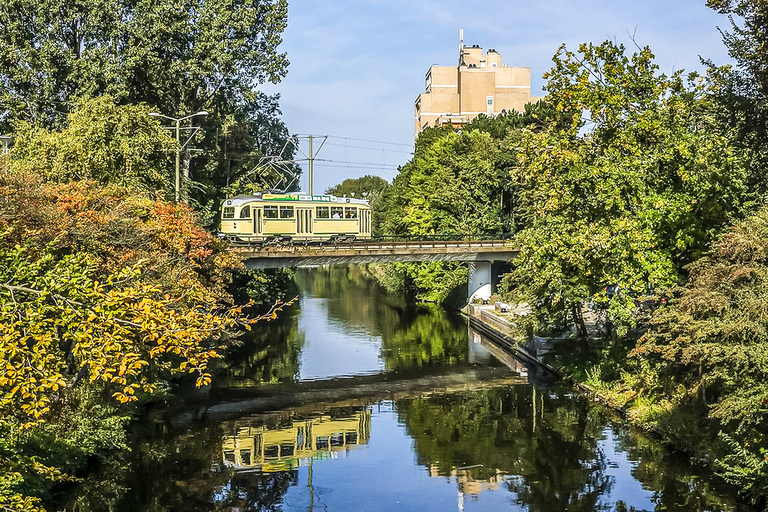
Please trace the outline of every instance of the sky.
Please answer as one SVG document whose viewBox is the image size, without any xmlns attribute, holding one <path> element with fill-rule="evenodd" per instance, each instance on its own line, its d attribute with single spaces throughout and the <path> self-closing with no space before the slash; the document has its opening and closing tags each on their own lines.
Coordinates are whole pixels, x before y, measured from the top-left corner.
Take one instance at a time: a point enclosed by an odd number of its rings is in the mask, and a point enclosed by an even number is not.
<svg viewBox="0 0 768 512">
<path fill-rule="evenodd" d="M 729 29 L 728 19 L 705 6 L 705 0 L 612 0 L 546 0 L 542 1 L 490 0 L 289 0 L 288 26 L 279 49 L 287 54 L 290 63 L 287 76 L 279 84 L 263 86 L 264 93 L 279 93 L 283 120 L 291 133 L 299 136 L 301 151 L 295 156 L 305 170 L 300 189 L 308 191 L 307 164 L 309 135 L 313 136 L 314 169 L 313 193 L 320 193 L 348 178 L 372 174 L 393 181 L 398 167 L 408 161 L 413 147 L 414 101 L 424 90 L 424 77 L 431 65 L 455 65 L 458 59 L 459 29 L 464 28 L 464 44 L 496 49 L 502 56 L 504 65 L 531 67 L 531 95 L 542 96 L 542 75 L 552 67 L 552 58 L 561 43 L 575 51 L 582 42 L 599 43 L 608 39 L 625 45 L 630 50 L 637 45 L 650 47 L 662 72 L 701 70 L 700 57 L 722 64 L 731 63 L 718 28 Z"/>
</svg>

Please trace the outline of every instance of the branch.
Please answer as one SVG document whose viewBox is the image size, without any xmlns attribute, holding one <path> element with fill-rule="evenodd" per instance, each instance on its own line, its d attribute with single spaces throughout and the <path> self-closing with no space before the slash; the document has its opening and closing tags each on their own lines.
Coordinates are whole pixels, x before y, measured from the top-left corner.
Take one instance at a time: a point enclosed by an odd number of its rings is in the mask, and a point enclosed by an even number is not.
<svg viewBox="0 0 768 512">
<path fill-rule="evenodd" d="M 79 308 L 84 309 L 90 313 L 99 316 L 95 310 L 81 302 L 70 299 L 60 294 L 48 291 L 52 298 L 61 300 L 74 311 L 83 317 L 83 313 Z M 45 291 L 35 289 L 23 286 L 17 286 L 6 284 L 0 284 L 0 287 L 7 289 L 13 297 L 13 292 L 17 291 L 35 294 L 40 296 L 46 293 Z M 141 328 L 141 325 L 133 322 L 116 317 L 114 317 L 113 320 L 124 325 L 127 325 L 136 328 Z M 13 303 L 17 304 L 15 299 Z"/>
</svg>

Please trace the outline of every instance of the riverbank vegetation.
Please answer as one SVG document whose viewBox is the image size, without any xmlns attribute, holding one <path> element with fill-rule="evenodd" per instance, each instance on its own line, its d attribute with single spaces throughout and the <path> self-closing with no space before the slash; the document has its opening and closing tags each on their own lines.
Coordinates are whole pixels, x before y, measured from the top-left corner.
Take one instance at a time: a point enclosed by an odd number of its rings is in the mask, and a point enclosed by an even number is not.
<svg viewBox="0 0 768 512">
<path fill-rule="evenodd" d="M 382 203 L 387 228 L 399 233 L 501 234 L 511 232 L 520 255 L 503 279 L 501 290 L 506 301 L 530 305 L 531 314 L 517 321 L 522 336 L 543 335 L 572 336 L 552 362 L 628 411 L 628 417 L 637 424 L 662 433 L 670 443 L 713 467 L 764 509 L 768 494 L 766 366 L 764 267 L 768 263 L 765 199 L 768 189 L 766 123 L 766 6 L 754 1 L 712 2 L 708 6 L 735 17 L 723 38 L 737 64 L 720 68 L 709 62 L 704 73 L 661 75 L 649 47 L 631 51 L 612 42 L 559 49 L 546 76 L 546 97 L 523 113 L 478 118 L 457 132 L 449 128 L 431 128 L 420 135 L 412 161 L 405 165 Z M 466 277 L 445 265 L 420 264 L 389 270 L 421 298 L 445 302 L 447 286 L 455 286 Z"/>
<path fill-rule="evenodd" d="M 157 169 L 132 175 L 119 151 L 108 152 L 114 158 L 59 158 L 59 151 L 81 148 L 86 155 L 98 155 L 98 148 L 81 146 L 86 140 L 105 141 L 105 137 L 77 136 L 61 146 L 57 137 L 66 138 L 67 130 L 48 135 L 20 133 L 16 151 L 0 168 L 0 245 L 0 404 L 2 443 L 0 450 L 0 500 L 8 507 L 34 509 L 56 482 L 73 481 L 95 458 L 123 445 L 123 422 L 133 414 L 136 404 L 167 393 L 170 385 L 188 374 L 198 387 L 210 383 L 209 366 L 233 340 L 232 334 L 264 317 L 249 318 L 234 304 L 229 289 L 233 274 L 243 266 L 219 241 L 201 227 L 197 216 L 187 205 L 167 203 L 141 183 Z M 112 112 L 139 118 L 128 138 L 139 138 L 154 130 L 159 144 L 165 139 L 144 112 L 144 122 L 132 106 Z M 110 172 L 117 160 L 116 169 L 127 169 L 122 174 Z M 28 151 L 45 158 L 27 158 Z"/>
<path fill-rule="evenodd" d="M 288 62 L 277 50 L 286 21 L 287 5 L 283 0 L 217 4 L 203 0 L 183 12 L 164 2 L 148 5 L 92 3 L 57 7 L 26 1 L 0 7 L 1 132 L 13 136 L 13 150 L 0 161 L 0 507 L 4 510 L 41 510 L 61 487 L 75 483 L 125 445 L 125 426 L 141 404 L 168 397 L 176 384 L 205 386 L 211 380 L 211 365 L 236 340 L 237 332 L 274 315 L 278 287 L 289 273 L 249 273 L 204 226 L 209 224 L 226 189 L 254 183 L 253 169 L 264 154 L 278 154 L 289 134 L 279 117 L 278 100 L 257 90 L 264 81 L 277 82 L 284 76 Z M 174 202 L 173 157 L 180 156 L 181 203 Z M 198 113 L 174 134 L 160 123 L 192 113 Z M 285 175 L 270 175 L 261 188 L 290 179 L 297 169 L 287 169 Z M 249 317 L 241 305 L 251 297 L 260 307 Z"/>
</svg>

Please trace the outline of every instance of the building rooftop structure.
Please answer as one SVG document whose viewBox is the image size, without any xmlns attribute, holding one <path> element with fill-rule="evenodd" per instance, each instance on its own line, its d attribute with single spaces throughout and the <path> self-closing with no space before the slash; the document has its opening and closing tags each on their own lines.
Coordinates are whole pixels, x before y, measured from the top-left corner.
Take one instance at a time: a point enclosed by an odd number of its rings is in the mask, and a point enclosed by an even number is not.
<svg viewBox="0 0 768 512">
<path fill-rule="evenodd" d="M 523 111 L 525 104 L 538 99 L 530 96 L 530 67 L 508 67 L 502 63 L 502 55 L 494 49 L 490 49 L 485 52 L 479 45 L 465 46 L 463 39 L 463 29 L 459 30 L 459 57 L 457 66 L 431 66 L 425 76 L 425 91 L 419 95 L 415 102 L 415 121 L 414 132 L 415 136 L 428 127 L 439 126 L 447 126 L 460 127 L 479 115 L 484 114 L 492 117 L 506 110 Z"/>
</svg>

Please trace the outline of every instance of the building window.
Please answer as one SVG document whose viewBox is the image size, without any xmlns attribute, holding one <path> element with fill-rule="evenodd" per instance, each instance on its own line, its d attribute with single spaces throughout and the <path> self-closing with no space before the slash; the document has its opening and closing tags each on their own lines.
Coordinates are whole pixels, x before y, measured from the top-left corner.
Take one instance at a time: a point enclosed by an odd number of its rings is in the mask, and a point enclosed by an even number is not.
<svg viewBox="0 0 768 512">
<path fill-rule="evenodd" d="M 316 207 L 316 218 L 320 219 L 321 218 L 327 219 L 330 218 L 329 207 Z"/>
<path fill-rule="evenodd" d="M 275 219 L 279 218 L 278 211 L 278 207 L 276 206 L 265 206 L 264 209 L 264 218 L 267 219 Z"/>
<path fill-rule="evenodd" d="M 494 101 L 493 102 L 493 97 L 487 97 L 487 105 L 493 105 Z"/>
<path fill-rule="evenodd" d="M 246 206 L 240 209 L 240 218 L 243 219 L 250 218 L 250 206 Z"/>
<path fill-rule="evenodd" d="M 234 207 L 224 207 L 223 209 L 222 218 L 225 219 L 230 219 L 234 218 L 234 211 L 235 211 Z"/>
<path fill-rule="evenodd" d="M 292 206 L 280 206 L 280 218 L 283 219 L 290 219 L 294 217 L 294 207 Z"/>
</svg>

